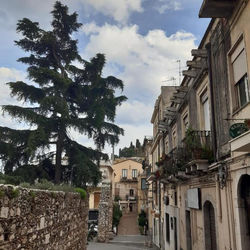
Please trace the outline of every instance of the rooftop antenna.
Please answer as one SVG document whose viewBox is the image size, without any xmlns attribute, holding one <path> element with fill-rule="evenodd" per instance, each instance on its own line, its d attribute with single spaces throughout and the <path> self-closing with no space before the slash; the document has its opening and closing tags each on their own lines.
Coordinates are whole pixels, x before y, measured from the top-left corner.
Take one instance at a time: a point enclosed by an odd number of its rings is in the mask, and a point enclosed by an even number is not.
<svg viewBox="0 0 250 250">
<path fill-rule="evenodd" d="M 167 82 L 172 81 L 174 86 L 176 86 L 176 78 L 175 77 L 171 77 L 170 79 L 162 81 L 163 82 Z"/>
</svg>

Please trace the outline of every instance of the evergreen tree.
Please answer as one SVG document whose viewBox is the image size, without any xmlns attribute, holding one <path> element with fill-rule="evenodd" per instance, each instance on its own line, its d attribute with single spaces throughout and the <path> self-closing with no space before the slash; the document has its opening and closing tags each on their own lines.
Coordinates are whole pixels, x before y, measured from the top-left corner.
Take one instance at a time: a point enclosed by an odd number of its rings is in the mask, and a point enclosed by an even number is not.
<svg viewBox="0 0 250 250">
<path fill-rule="evenodd" d="M 18 169 L 22 169 L 28 166 L 42 166 L 46 169 L 50 176 L 57 183 L 62 180 L 71 180 L 75 185 L 82 186 L 87 182 L 97 183 L 101 173 L 94 162 L 102 157 L 107 157 L 101 151 L 106 143 L 115 144 L 119 141 L 119 135 L 123 134 L 123 129 L 114 124 L 116 107 L 126 100 L 126 96 L 115 96 L 116 89 L 124 90 L 122 81 L 112 76 L 102 78 L 102 71 L 105 64 L 105 58 L 103 54 L 98 54 L 88 62 L 80 57 L 77 48 L 77 41 L 70 36 L 82 26 L 77 21 L 77 13 L 69 14 L 68 8 L 57 1 L 52 12 L 53 19 L 52 23 L 52 30 L 46 31 L 40 28 L 38 23 L 25 18 L 18 21 L 17 30 L 24 37 L 14 43 L 30 54 L 17 60 L 28 65 L 27 71 L 29 79 L 35 83 L 30 85 L 21 81 L 7 83 L 11 90 L 11 95 L 29 104 L 30 108 L 12 105 L 2 106 L 2 110 L 18 120 L 23 121 L 30 125 L 30 129 L 22 130 L 17 130 L 4 127 L 0 127 L 0 156 L 4 164 L 5 173 L 11 174 Z M 92 138 L 97 146 L 97 150 L 90 149 L 73 140 L 70 135 L 70 129 L 73 129 Z M 77 67 L 75 61 L 82 66 Z"/>
<path fill-rule="evenodd" d="M 136 139 L 136 148 L 139 149 L 141 148 L 141 145 L 139 139 Z"/>
</svg>

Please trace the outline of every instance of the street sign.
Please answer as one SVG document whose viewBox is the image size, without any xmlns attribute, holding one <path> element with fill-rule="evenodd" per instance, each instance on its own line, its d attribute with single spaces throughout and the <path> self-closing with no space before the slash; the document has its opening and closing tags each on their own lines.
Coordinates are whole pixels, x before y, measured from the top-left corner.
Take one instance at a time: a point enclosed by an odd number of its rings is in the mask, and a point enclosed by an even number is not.
<svg viewBox="0 0 250 250">
<path fill-rule="evenodd" d="M 244 123 L 236 123 L 232 125 L 229 130 L 229 133 L 232 138 L 234 138 L 246 132 L 247 131 L 248 131 L 247 125 Z"/>
</svg>

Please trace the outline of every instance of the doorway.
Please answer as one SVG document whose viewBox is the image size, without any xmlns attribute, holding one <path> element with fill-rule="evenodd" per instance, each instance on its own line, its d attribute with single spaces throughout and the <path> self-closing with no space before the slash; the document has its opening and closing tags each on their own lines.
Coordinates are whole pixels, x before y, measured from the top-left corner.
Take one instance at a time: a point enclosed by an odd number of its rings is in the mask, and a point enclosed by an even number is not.
<svg viewBox="0 0 250 250">
<path fill-rule="evenodd" d="M 208 250 L 217 250 L 216 230 L 215 217 L 215 213 L 213 205 L 210 201 L 206 201 L 204 205 L 204 222 L 205 240 L 205 249 Z"/>
<path fill-rule="evenodd" d="M 187 246 L 187 250 L 192 250 L 192 244 L 191 229 L 191 220 L 190 211 L 186 210 L 186 236 Z"/>
<path fill-rule="evenodd" d="M 242 250 L 247 250 L 249 249 L 250 241 L 250 175 L 244 174 L 240 179 L 238 186 L 238 198 L 239 196 L 238 203 L 240 219 L 240 230 L 242 246 Z"/>
</svg>

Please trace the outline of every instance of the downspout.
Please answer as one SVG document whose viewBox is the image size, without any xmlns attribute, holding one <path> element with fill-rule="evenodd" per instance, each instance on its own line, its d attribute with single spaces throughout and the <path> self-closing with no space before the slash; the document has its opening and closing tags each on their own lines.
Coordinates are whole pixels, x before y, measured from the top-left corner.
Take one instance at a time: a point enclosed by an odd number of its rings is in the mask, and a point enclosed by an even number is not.
<svg viewBox="0 0 250 250">
<path fill-rule="evenodd" d="M 209 43 L 205 46 L 207 51 L 208 57 L 208 67 L 209 85 L 210 89 L 211 105 L 211 113 L 212 131 L 212 144 L 214 157 L 215 161 L 218 161 L 217 150 L 217 136 L 216 127 L 215 116 L 215 112 L 214 101 L 215 103 L 214 96 L 213 81 L 212 70 L 211 51 L 211 43 Z"/>
</svg>

